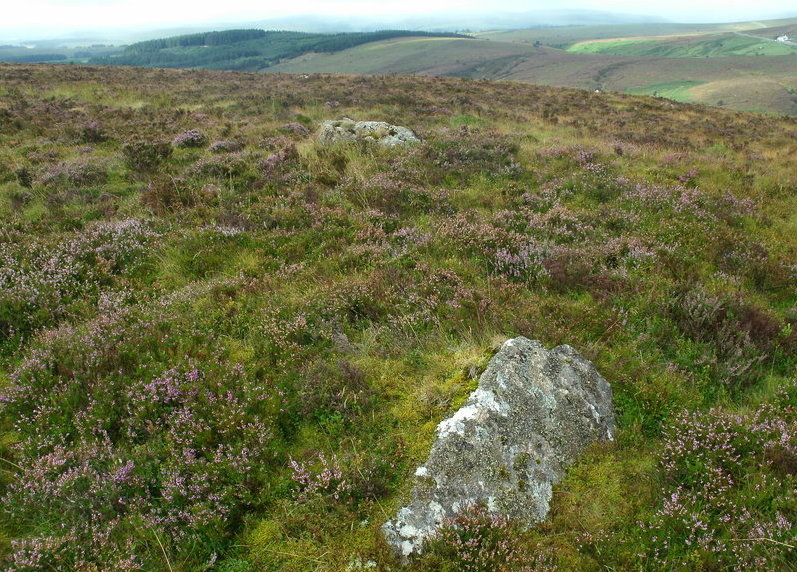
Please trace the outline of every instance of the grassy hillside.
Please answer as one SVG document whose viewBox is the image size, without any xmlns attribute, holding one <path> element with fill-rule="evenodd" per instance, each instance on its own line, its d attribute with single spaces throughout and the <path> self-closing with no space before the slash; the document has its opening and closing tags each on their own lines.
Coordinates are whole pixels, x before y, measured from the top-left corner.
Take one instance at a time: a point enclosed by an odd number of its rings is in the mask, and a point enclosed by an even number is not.
<svg viewBox="0 0 797 572">
<path fill-rule="evenodd" d="M 9 570 L 92 570 L 217 571 L 398 569 L 378 529 L 406 498 L 410 476 L 427 455 L 437 423 L 458 409 L 500 341 L 521 334 L 551 346 L 567 342 L 593 361 L 612 385 L 618 421 L 617 441 L 590 450 L 555 489 L 550 521 L 530 531 L 473 514 L 435 541 L 410 570 L 511 570 L 523 563 L 541 570 L 794 570 L 797 448 L 797 290 L 794 262 L 797 258 L 797 121 L 641 97 L 454 78 L 251 74 L 211 71 L 0 64 L 0 534 L 0 567 Z M 312 135 L 321 120 L 343 116 L 387 121 L 412 128 L 424 141 L 413 147 L 319 146 Z"/>
<path fill-rule="evenodd" d="M 475 36 L 481 39 L 505 42 L 530 43 L 539 42 L 546 46 L 563 49 L 582 41 L 637 37 L 700 34 L 711 32 L 723 31 L 730 27 L 739 26 L 731 24 L 711 24 L 649 23 L 647 24 L 599 25 L 589 26 L 570 26 L 477 32 Z M 742 28 L 752 27 L 754 25 L 746 25 Z"/>
<path fill-rule="evenodd" d="M 797 24 L 797 19 L 782 19 L 780 20 L 707 24 L 657 23 L 612 25 L 570 26 L 477 32 L 475 37 L 497 41 L 528 43 L 540 42 L 545 46 L 565 49 L 579 42 L 623 38 L 660 37 L 675 37 L 705 35 L 711 33 L 719 34 L 737 32 L 744 32 L 774 38 L 793 29 Z"/>
<path fill-rule="evenodd" d="M 517 65 L 504 78 L 550 85 L 570 85 L 583 88 L 666 96 L 670 87 L 675 87 L 682 101 L 731 107 L 736 109 L 793 115 L 797 114 L 797 76 L 794 65 L 794 56 L 703 58 L 635 58 L 602 55 L 568 56 L 560 52 L 553 54 L 557 65 L 551 65 L 551 60 L 529 58 Z"/>
<path fill-rule="evenodd" d="M 485 75 L 489 77 L 500 75 L 507 66 L 512 66 L 520 60 L 544 52 L 532 46 L 477 40 L 438 38 L 402 38 L 393 40 L 377 42 L 332 54 L 311 54 L 275 65 L 264 71 L 276 73 L 316 73 L 323 70 L 346 74 L 412 74 L 462 76 Z"/>
</svg>

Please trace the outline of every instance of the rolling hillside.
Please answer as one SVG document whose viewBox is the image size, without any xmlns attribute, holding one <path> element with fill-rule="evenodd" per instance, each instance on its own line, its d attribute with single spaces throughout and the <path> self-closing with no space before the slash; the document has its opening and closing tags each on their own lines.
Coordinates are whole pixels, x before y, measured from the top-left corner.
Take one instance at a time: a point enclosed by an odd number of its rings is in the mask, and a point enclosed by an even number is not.
<svg viewBox="0 0 797 572">
<path fill-rule="evenodd" d="M 413 74 L 470 77 L 500 78 L 505 77 L 507 68 L 546 52 L 529 45 L 481 40 L 410 38 L 382 41 L 331 54 L 310 54 L 274 65 L 264 71 L 271 73 L 331 73 L 354 74 Z"/>
<path fill-rule="evenodd" d="M 680 25 L 665 26 L 645 25 L 531 30 L 480 34 L 472 42 L 407 38 L 373 43 L 332 54 L 310 54 L 274 65 L 264 71 L 300 73 L 422 74 L 523 81 L 538 84 L 655 95 L 696 103 L 725 106 L 737 109 L 797 116 L 797 46 L 776 42 L 774 38 L 794 27 L 793 21 L 783 21 L 779 27 L 770 26 L 773 22 L 736 24 L 717 27 Z M 640 36 L 656 31 L 668 34 L 664 36 Z"/>
<path fill-rule="evenodd" d="M 574 44 L 583 41 L 613 39 L 618 38 L 704 35 L 710 33 L 722 33 L 748 31 L 758 32 L 768 30 L 770 33 L 777 29 L 786 28 L 797 25 L 797 18 L 771 21 L 726 23 L 722 24 L 697 24 L 663 23 L 581 26 L 564 26 L 511 30 L 487 31 L 474 33 L 476 37 L 498 41 L 533 43 L 538 41 L 547 46 L 565 49 Z M 780 34 L 774 34 L 773 38 Z"/>
<path fill-rule="evenodd" d="M 677 58 L 752 56 L 766 56 L 797 55 L 797 46 L 782 42 L 750 35 L 738 33 L 658 40 L 649 38 L 594 41 L 581 42 L 572 46 L 567 50 L 572 53 L 586 53 Z"/>
</svg>

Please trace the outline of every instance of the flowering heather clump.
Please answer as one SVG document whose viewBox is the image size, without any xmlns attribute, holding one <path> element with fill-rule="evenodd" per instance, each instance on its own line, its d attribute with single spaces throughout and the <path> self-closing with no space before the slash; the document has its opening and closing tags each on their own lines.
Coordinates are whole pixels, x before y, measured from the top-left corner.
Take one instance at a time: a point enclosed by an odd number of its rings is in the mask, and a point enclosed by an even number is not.
<svg viewBox="0 0 797 572">
<path fill-rule="evenodd" d="M 87 330 L 63 329 L 42 338 L 42 345 L 12 375 L 12 384 L 0 396 L 0 410 L 17 420 L 15 427 L 21 439 L 14 448 L 20 473 L 3 500 L 7 518 L 20 525 L 30 521 L 51 523 L 48 528 L 35 530 L 15 544 L 14 570 L 26 570 L 24 563 L 33 558 L 72 569 L 82 562 L 107 570 L 122 557 L 146 560 L 145 547 L 126 544 L 126 529 L 144 525 L 169 546 L 178 551 L 204 537 L 217 537 L 241 505 L 252 502 L 261 476 L 275 459 L 274 407 L 278 396 L 239 366 L 219 361 L 200 369 L 186 362 L 159 372 L 150 364 L 131 365 L 140 372 L 133 381 L 115 367 L 122 355 L 135 361 L 145 347 L 167 343 L 178 336 L 177 325 L 167 325 L 168 306 L 163 317 L 153 321 L 124 312 L 98 320 Z"/>
<path fill-rule="evenodd" d="M 259 162 L 260 169 L 267 175 L 273 175 L 281 173 L 287 168 L 298 161 L 299 157 L 298 151 L 294 145 L 290 144 L 274 153 L 270 155 L 265 159 Z"/>
<path fill-rule="evenodd" d="M 544 185 L 547 194 L 571 195 L 582 195 L 598 203 L 606 203 L 614 199 L 625 191 L 629 185 L 629 181 L 624 177 L 615 175 L 613 168 L 609 164 L 599 161 L 594 152 L 580 149 L 574 150 L 551 150 L 540 155 L 547 161 L 553 161 L 557 163 L 563 163 L 569 172 L 567 176 L 546 181 Z"/>
<path fill-rule="evenodd" d="M 678 181 L 682 184 L 686 186 L 694 186 L 695 180 L 699 176 L 699 171 L 695 169 L 692 169 L 687 172 L 683 174 L 678 177 Z"/>
<path fill-rule="evenodd" d="M 206 135 L 197 129 L 191 129 L 176 136 L 172 142 L 175 147 L 182 148 L 200 148 L 205 146 L 208 140 Z"/>
<path fill-rule="evenodd" d="M 493 217 L 495 226 L 513 231 L 517 235 L 534 236 L 541 240 L 554 242 L 558 244 L 590 244 L 599 238 L 604 239 L 598 226 L 589 220 L 589 213 L 575 211 L 562 206 L 552 206 L 543 212 L 539 212 L 525 205 L 517 209 L 496 212 Z"/>
<path fill-rule="evenodd" d="M 280 131 L 291 134 L 298 137 L 305 137 L 310 134 L 310 130 L 306 127 L 300 123 L 296 122 L 292 122 L 287 124 L 280 127 Z"/>
<path fill-rule="evenodd" d="M 158 234 L 146 221 L 130 220 L 91 225 L 88 229 L 70 238 L 64 238 L 55 245 L 21 236 L 11 231 L 0 245 L 0 332 L 10 337 L 19 332 L 23 333 L 42 326 L 54 324 L 90 299 L 95 298 L 102 292 L 113 290 L 118 279 L 133 274 L 144 261 L 143 257 Z"/>
<path fill-rule="evenodd" d="M 50 167 L 43 172 L 40 177 L 41 183 L 46 186 L 65 186 L 69 185 L 78 187 L 101 184 L 107 180 L 108 176 L 107 167 L 103 164 L 96 161 L 80 158 L 63 162 Z"/>
<path fill-rule="evenodd" d="M 637 183 L 623 193 L 623 198 L 634 202 L 648 209 L 654 210 L 659 214 L 662 208 L 669 208 L 675 213 L 683 216 L 688 215 L 700 220 L 714 221 L 715 217 L 710 211 L 710 202 L 707 196 L 698 189 L 686 188 L 682 186 L 667 187 Z"/>
<path fill-rule="evenodd" d="M 262 332 L 265 342 L 265 353 L 270 357 L 272 365 L 280 367 L 298 358 L 302 353 L 304 346 L 308 346 L 318 336 L 322 334 L 319 328 L 322 324 L 316 324 L 314 319 L 309 319 L 306 313 L 302 311 L 282 316 L 277 310 L 269 309 L 264 314 L 258 328 Z"/>
<path fill-rule="evenodd" d="M 279 151 L 295 144 L 288 138 L 284 137 L 266 137 L 260 141 L 259 146 L 264 149 L 270 151 Z"/>
<path fill-rule="evenodd" d="M 84 142 L 89 143 L 101 143 L 107 139 L 103 126 L 98 120 L 93 120 L 84 124 L 81 130 L 81 137 Z"/>
<path fill-rule="evenodd" d="M 493 513 L 482 505 L 473 505 L 445 523 L 427 542 L 425 550 L 431 554 L 424 559 L 433 562 L 435 557 L 442 557 L 447 566 L 446 570 L 459 570 L 465 572 L 506 572 L 523 570 L 540 572 L 551 569 L 544 554 L 532 554 L 528 547 L 528 542 L 524 540 L 520 526 L 505 516 Z"/>
<path fill-rule="evenodd" d="M 516 160 L 518 145 L 510 137 L 495 133 L 472 133 L 467 130 L 426 148 L 424 159 L 433 163 L 444 179 L 453 175 L 460 177 L 481 174 L 487 175 L 516 177 L 522 174 L 523 168 Z"/>
<path fill-rule="evenodd" d="M 578 145 L 574 146 L 561 146 L 557 145 L 552 147 L 538 149 L 536 152 L 539 157 L 546 159 L 560 159 L 573 162 L 577 164 L 586 164 L 593 161 L 597 153 L 596 149 L 582 147 Z"/>
<path fill-rule="evenodd" d="M 446 193 L 422 187 L 404 180 L 400 173 L 394 171 L 388 172 L 380 171 L 363 180 L 357 180 L 351 177 L 345 177 L 339 184 L 339 188 L 345 191 L 354 203 L 382 211 L 391 215 L 407 214 L 421 210 L 428 212 L 451 212 L 452 208 Z"/>
<path fill-rule="evenodd" d="M 436 106 L 423 110 L 430 115 L 449 116 L 453 115 L 453 111 L 447 107 L 441 106 Z"/>
<path fill-rule="evenodd" d="M 28 151 L 25 155 L 28 161 L 32 164 L 37 166 L 52 163 L 62 157 L 62 150 L 49 141 L 48 143 L 36 147 L 32 150 Z"/>
<path fill-rule="evenodd" d="M 703 413 L 683 412 L 677 416 L 667 432 L 661 457 L 664 484 L 661 508 L 628 538 L 607 537 L 603 542 L 624 544 L 636 553 L 633 557 L 650 569 L 726 569 L 739 571 L 754 570 L 783 570 L 797 555 L 797 418 L 795 385 L 780 392 L 776 405 L 763 405 L 750 414 L 732 414 L 716 409 Z"/>
<path fill-rule="evenodd" d="M 438 234 L 446 240 L 451 242 L 459 251 L 471 253 L 481 257 L 503 247 L 518 246 L 513 243 L 507 245 L 509 232 L 480 218 L 467 216 L 462 213 L 458 213 L 453 216 L 441 220 L 437 230 Z"/>
<path fill-rule="evenodd" d="M 795 526 L 797 495 L 797 418 L 792 405 L 782 412 L 763 406 L 750 415 L 733 415 L 714 410 L 704 415 L 684 413 L 677 417 L 668 435 L 662 457 L 662 465 L 668 486 L 662 508 L 644 528 L 654 537 L 651 557 L 665 564 L 677 564 L 680 559 L 699 558 L 736 570 L 777 570 L 797 555 L 797 530 Z M 762 512 L 769 505 L 770 511 Z"/>
<path fill-rule="evenodd" d="M 151 141 L 139 140 L 126 143 L 123 147 L 123 155 L 127 164 L 132 170 L 144 173 L 154 171 L 165 161 L 172 155 L 172 147 L 170 143 L 161 141 Z"/>
<path fill-rule="evenodd" d="M 503 275 L 513 280 L 532 283 L 547 275 L 544 263 L 549 253 L 550 249 L 542 245 L 531 242 L 520 245 L 517 249 L 499 248 L 495 251 L 492 261 L 494 272 L 499 275 Z"/>
<path fill-rule="evenodd" d="M 724 194 L 718 199 L 715 202 L 714 208 L 717 213 L 717 216 L 729 222 L 735 222 L 744 217 L 751 217 L 756 218 L 760 217 L 758 202 L 749 197 L 740 198 L 729 192 Z"/>
<path fill-rule="evenodd" d="M 193 177 L 197 178 L 202 177 L 211 177 L 225 179 L 242 175 L 250 169 L 252 164 L 259 155 L 246 152 L 236 152 L 223 154 L 201 158 L 188 169 L 188 174 Z"/>
<path fill-rule="evenodd" d="M 396 296 L 400 295 L 403 299 L 390 314 L 389 321 L 397 327 L 416 334 L 420 330 L 439 324 L 447 318 L 458 314 L 463 306 L 470 307 L 474 301 L 472 292 L 468 289 L 459 275 L 451 271 L 433 269 L 421 263 L 414 270 L 415 274 L 404 275 L 402 280 L 397 280 L 397 276 L 392 277 L 395 283 L 391 284 Z"/>
<path fill-rule="evenodd" d="M 396 252 L 395 256 L 398 257 L 408 254 L 416 249 L 420 249 L 429 245 L 432 240 L 432 234 L 420 231 L 414 227 L 402 227 L 391 234 L 390 237 L 396 245 Z"/>
<path fill-rule="evenodd" d="M 240 142 L 234 141 L 223 140 L 221 141 L 217 141 L 213 143 L 209 146 L 208 150 L 213 153 L 226 153 L 237 152 L 241 150 L 243 146 Z"/>
</svg>

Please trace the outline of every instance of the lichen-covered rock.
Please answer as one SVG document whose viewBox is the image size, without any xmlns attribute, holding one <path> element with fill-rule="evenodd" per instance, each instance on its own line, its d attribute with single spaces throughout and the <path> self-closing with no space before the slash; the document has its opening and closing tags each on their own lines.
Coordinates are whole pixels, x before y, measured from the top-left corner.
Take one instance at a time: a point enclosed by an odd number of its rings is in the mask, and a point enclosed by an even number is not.
<svg viewBox="0 0 797 572">
<path fill-rule="evenodd" d="M 421 552 L 424 541 L 446 520 L 474 503 L 485 503 L 489 510 L 531 524 L 544 520 L 548 514 L 553 484 L 561 479 L 567 466 L 592 442 L 613 439 L 615 429 L 611 387 L 590 362 L 567 344 L 547 351 L 539 342 L 520 337 L 505 342 L 482 375 L 478 386 L 461 409 L 437 426 L 437 436 L 427 462 L 416 469 L 410 503 L 383 525 L 384 536 L 402 558 Z"/>
<path fill-rule="evenodd" d="M 405 127 L 392 125 L 385 122 L 365 121 L 356 122 L 350 119 L 323 121 L 318 136 L 318 142 L 325 144 L 344 142 L 370 141 L 386 146 L 391 147 L 419 142 L 420 140 L 411 130 Z"/>
</svg>

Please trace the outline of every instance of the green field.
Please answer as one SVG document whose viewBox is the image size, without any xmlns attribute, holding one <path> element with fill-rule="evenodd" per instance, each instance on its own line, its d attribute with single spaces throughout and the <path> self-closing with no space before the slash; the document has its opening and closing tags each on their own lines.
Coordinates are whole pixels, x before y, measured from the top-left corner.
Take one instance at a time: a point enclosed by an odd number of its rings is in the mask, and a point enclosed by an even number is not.
<svg viewBox="0 0 797 572">
<path fill-rule="evenodd" d="M 567 49 L 569 53 L 590 54 L 633 55 L 634 52 L 641 49 L 648 48 L 651 44 L 656 45 L 660 42 L 654 39 L 637 40 L 633 39 L 615 39 L 611 40 L 587 41 L 577 43 Z"/>
<path fill-rule="evenodd" d="M 630 88 L 624 91 L 631 94 L 650 95 L 670 99 L 681 102 L 690 102 L 694 99 L 690 92 L 691 89 L 702 84 L 702 82 L 696 81 L 688 81 L 686 82 L 680 82 L 660 83 L 638 88 Z"/>
<path fill-rule="evenodd" d="M 567 48 L 568 52 L 583 54 L 601 54 L 631 56 L 680 58 L 747 56 L 766 56 L 797 55 L 797 46 L 749 35 L 735 34 L 722 34 L 718 35 L 656 39 L 655 38 L 639 39 L 595 40 L 579 42 Z"/>
</svg>

